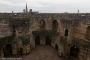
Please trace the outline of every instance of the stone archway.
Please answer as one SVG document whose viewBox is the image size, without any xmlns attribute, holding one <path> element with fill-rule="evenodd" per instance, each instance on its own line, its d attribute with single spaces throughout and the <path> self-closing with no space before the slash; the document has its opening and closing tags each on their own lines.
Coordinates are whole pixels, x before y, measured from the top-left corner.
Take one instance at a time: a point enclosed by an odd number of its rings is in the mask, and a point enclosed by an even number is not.
<svg viewBox="0 0 90 60">
<path fill-rule="evenodd" d="M 79 47 L 75 45 L 73 45 L 70 49 L 70 56 L 74 57 L 78 57 L 79 51 Z"/>
<path fill-rule="evenodd" d="M 12 56 L 12 45 L 11 44 L 7 44 L 4 49 L 3 52 L 4 50 L 4 57 L 8 57 Z"/>
<path fill-rule="evenodd" d="M 46 45 L 51 45 L 51 40 L 49 36 L 47 36 L 46 39 Z"/>
<path fill-rule="evenodd" d="M 58 52 L 58 45 L 56 43 L 55 48 Z"/>
<path fill-rule="evenodd" d="M 35 38 L 35 45 L 40 45 L 40 38 L 41 37 L 37 36 Z"/>
</svg>

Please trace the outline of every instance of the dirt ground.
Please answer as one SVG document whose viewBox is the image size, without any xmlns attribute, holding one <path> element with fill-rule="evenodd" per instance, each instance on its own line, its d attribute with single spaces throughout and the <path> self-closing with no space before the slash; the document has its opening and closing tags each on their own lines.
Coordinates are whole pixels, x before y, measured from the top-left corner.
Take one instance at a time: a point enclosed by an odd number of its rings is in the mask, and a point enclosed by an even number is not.
<svg viewBox="0 0 90 60">
<path fill-rule="evenodd" d="M 32 50 L 32 51 L 29 55 L 25 56 L 24 55 L 22 59 L 25 60 L 64 60 L 64 58 L 59 57 L 56 50 L 53 48 L 49 46 L 37 46 L 36 48 Z"/>
</svg>

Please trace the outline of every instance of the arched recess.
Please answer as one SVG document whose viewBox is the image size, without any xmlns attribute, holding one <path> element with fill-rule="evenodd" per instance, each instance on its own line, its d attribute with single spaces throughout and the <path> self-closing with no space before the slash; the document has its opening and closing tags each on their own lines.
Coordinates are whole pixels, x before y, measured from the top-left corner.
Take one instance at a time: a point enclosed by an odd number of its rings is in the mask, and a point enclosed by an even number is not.
<svg viewBox="0 0 90 60">
<path fill-rule="evenodd" d="M 40 27 L 41 29 L 45 29 L 46 24 L 44 20 L 42 19 L 40 22 Z"/>
<path fill-rule="evenodd" d="M 79 47 L 75 45 L 73 45 L 70 49 L 70 56 L 74 57 L 78 57 L 79 53 Z"/>
<path fill-rule="evenodd" d="M 90 26 L 88 26 L 86 30 L 86 37 L 89 41 L 90 37 Z"/>
<path fill-rule="evenodd" d="M 58 23 L 57 20 L 54 20 L 52 23 L 52 30 L 57 31 L 58 27 Z"/>
<path fill-rule="evenodd" d="M 55 48 L 58 52 L 58 45 L 56 43 Z"/>
<path fill-rule="evenodd" d="M 65 36 L 68 36 L 68 29 L 65 29 Z"/>
<path fill-rule="evenodd" d="M 51 45 L 51 40 L 49 36 L 46 36 L 46 45 Z"/>
<path fill-rule="evenodd" d="M 40 38 L 41 37 L 37 36 L 35 38 L 35 45 L 40 45 Z"/>
<path fill-rule="evenodd" d="M 11 44 L 7 44 L 4 49 L 3 52 L 4 50 L 4 57 L 8 57 L 12 56 L 12 45 Z"/>
</svg>

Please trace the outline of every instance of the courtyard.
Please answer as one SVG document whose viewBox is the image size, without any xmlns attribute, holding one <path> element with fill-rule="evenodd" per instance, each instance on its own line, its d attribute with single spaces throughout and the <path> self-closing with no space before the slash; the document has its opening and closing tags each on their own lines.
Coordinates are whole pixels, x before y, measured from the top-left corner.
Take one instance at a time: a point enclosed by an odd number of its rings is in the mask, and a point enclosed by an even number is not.
<svg viewBox="0 0 90 60">
<path fill-rule="evenodd" d="M 36 48 L 32 50 L 32 51 L 29 55 L 25 56 L 24 55 L 22 59 L 25 60 L 66 60 L 63 58 L 58 56 L 58 55 L 57 51 L 53 48 L 49 46 L 36 46 Z"/>
</svg>

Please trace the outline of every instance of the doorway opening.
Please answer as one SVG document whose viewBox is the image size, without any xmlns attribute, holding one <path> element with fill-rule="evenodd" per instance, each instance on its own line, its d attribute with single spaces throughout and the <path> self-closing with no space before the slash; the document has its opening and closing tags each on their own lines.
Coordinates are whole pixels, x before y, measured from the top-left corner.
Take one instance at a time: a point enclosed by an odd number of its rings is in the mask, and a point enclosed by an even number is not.
<svg viewBox="0 0 90 60">
<path fill-rule="evenodd" d="M 75 45 L 73 45 L 70 49 L 70 56 L 74 57 L 78 57 L 79 52 L 79 48 Z"/>
<path fill-rule="evenodd" d="M 51 45 L 51 40 L 49 36 L 47 36 L 46 39 L 46 45 Z"/>
<path fill-rule="evenodd" d="M 68 29 L 65 29 L 65 36 L 68 36 Z"/>
<path fill-rule="evenodd" d="M 55 48 L 58 52 L 58 45 L 56 43 Z"/>
<path fill-rule="evenodd" d="M 4 57 L 8 57 L 12 56 L 12 45 L 11 44 L 7 44 L 4 49 L 3 52 L 4 50 Z"/>
<path fill-rule="evenodd" d="M 35 41 L 35 45 L 40 45 L 40 37 L 38 36 L 36 36 Z"/>
</svg>

